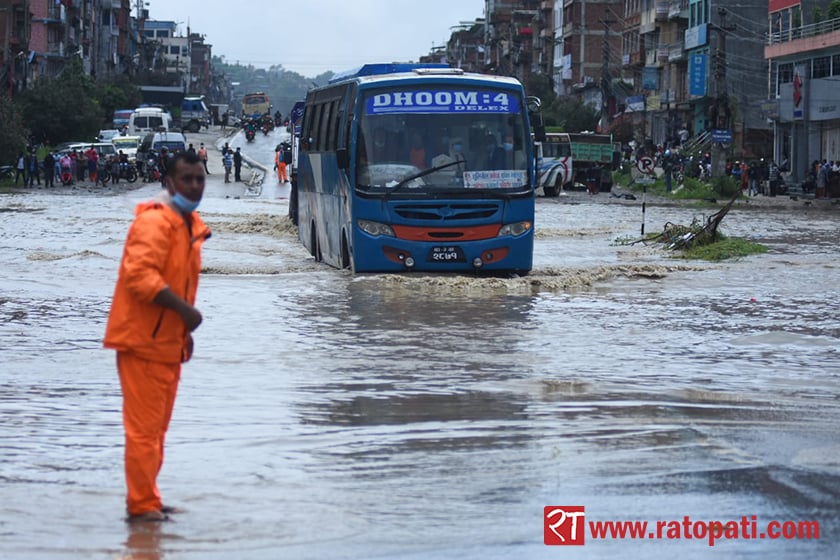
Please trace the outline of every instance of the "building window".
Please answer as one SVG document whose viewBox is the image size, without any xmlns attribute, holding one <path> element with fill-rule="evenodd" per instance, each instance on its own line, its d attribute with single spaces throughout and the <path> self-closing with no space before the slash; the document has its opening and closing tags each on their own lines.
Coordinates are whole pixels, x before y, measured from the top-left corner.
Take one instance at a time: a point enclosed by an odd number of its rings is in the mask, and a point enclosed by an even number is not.
<svg viewBox="0 0 840 560">
<path fill-rule="evenodd" d="M 835 76 L 840 76 L 840 55 L 834 55 L 832 58 L 832 75 Z"/>
<path fill-rule="evenodd" d="M 817 57 L 813 59 L 812 72 L 812 78 L 824 78 L 830 76 L 831 68 L 830 69 L 831 58 L 827 56 L 822 57 Z"/>
<path fill-rule="evenodd" d="M 158 30 L 157 35 L 158 38 L 168 38 L 170 35 L 168 30 Z"/>
<path fill-rule="evenodd" d="M 173 55 L 180 55 L 180 47 L 178 46 L 170 46 L 170 54 Z"/>
<path fill-rule="evenodd" d="M 793 82 L 793 63 L 778 64 L 778 81 L 780 84 Z"/>
<path fill-rule="evenodd" d="M 154 38 L 155 36 L 155 31 L 153 30 L 145 30 L 144 33 L 144 37 L 149 38 Z"/>
</svg>

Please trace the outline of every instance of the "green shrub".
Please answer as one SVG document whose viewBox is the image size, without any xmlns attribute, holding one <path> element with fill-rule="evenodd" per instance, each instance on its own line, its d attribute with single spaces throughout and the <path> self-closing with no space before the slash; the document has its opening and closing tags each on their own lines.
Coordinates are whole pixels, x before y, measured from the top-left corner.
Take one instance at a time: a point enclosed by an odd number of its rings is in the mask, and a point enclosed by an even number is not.
<svg viewBox="0 0 840 560">
<path fill-rule="evenodd" d="M 730 198 L 740 191 L 740 184 L 734 177 L 726 175 L 713 178 L 711 184 L 713 191 L 723 197 Z"/>
</svg>

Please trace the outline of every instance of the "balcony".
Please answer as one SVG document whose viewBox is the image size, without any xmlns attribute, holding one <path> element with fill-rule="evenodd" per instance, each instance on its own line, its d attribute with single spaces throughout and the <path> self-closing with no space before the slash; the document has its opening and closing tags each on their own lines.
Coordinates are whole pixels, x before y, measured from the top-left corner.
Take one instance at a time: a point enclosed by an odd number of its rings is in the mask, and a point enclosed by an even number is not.
<svg viewBox="0 0 840 560">
<path fill-rule="evenodd" d="M 655 21 L 660 22 L 668 20 L 669 16 L 669 10 L 670 6 L 668 0 L 657 0 L 655 7 Z"/>
<path fill-rule="evenodd" d="M 765 48 L 765 58 L 773 58 L 801 53 L 808 51 L 840 45 L 840 17 L 834 19 L 790 29 L 783 32 L 776 32 L 768 34 L 768 44 Z"/>
<path fill-rule="evenodd" d="M 668 11 L 668 19 L 688 19 L 689 0 L 670 0 Z"/>
<path fill-rule="evenodd" d="M 660 93 L 660 99 L 661 103 L 674 103 L 679 101 L 676 90 L 672 89 L 662 90 Z"/>
<path fill-rule="evenodd" d="M 47 10 L 47 14 L 46 19 L 49 20 L 48 23 L 62 23 L 64 19 L 64 5 L 49 5 Z"/>
<path fill-rule="evenodd" d="M 645 61 L 645 59 L 643 51 L 636 51 L 629 53 L 625 53 L 622 58 L 622 64 L 625 66 L 637 66 L 642 65 Z"/>
<path fill-rule="evenodd" d="M 47 47 L 46 54 L 49 55 L 60 56 L 64 56 L 64 44 L 61 42 L 48 42 Z"/>
<path fill-rule="evenodd" d="M 667 62 L 673 62 L 682 61 L 686 59 L 685 54 L 684 46 L 683 42 L 678 42 L 676 43 L 671 43 L 668 47 L 668 55 Z"/>
</svg>

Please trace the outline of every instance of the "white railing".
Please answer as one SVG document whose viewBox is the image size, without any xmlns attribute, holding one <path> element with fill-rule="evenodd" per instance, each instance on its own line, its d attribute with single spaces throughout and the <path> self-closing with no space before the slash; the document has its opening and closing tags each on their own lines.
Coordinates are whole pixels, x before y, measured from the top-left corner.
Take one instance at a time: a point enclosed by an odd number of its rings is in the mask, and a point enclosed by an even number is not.
<svg viewBox="0 0 840 560">
<path fill-rule="evenodd" d="M 840 18 L 833 19 L 789 29 L 782 32 L 776 31 L 768 34 L 768 44 L 776 44 L 803 38 L 816 36 L 840 30 Z"/>
</svg>

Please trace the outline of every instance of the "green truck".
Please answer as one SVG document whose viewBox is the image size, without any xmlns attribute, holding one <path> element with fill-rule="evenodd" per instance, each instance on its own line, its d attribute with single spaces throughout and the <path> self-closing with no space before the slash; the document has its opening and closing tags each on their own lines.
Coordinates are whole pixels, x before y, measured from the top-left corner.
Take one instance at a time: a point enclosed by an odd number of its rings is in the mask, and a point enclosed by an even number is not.
<svg viewBox="0 0 840 560">
<path fill-rule="evenodd" d="M 580 133 L 563 133 L 551 132 L 546 134 L 546 140 L 535 149 L 539 159 L 540 184 L 546 196 L 557 196 L 563 189 L 584 188 L 595 188 L 599 191 L 609 192 L 612 188 L 612 173 L 621 161 L 621 144 L 614 142 L 611 135 Z"/>
</svg>

